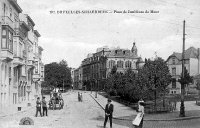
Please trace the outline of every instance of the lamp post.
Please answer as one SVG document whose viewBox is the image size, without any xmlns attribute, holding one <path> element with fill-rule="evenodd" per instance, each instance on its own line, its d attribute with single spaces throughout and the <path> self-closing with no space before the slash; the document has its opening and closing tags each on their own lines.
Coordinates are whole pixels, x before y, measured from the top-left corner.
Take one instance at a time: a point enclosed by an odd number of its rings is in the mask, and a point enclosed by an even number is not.
<svg viewBox="0 0 200 128">
<path fill-rule="evenodd" d="M 181 100 L 180 111 L 180 115 L 178 116 L 182 117 L 185 117 L 185 113 L 184 100 L 184 93 L 185 89 L 184 85 L 185 87 L 184 82 L 181 82 Z M 184 79 L 184 72 L 185 66 L 184 66 L 185 52 L 185 19 L 183 22 L 183 44 L 182 59 L 182 77 L 181 75 L 182 79 Z"/>
</svg>

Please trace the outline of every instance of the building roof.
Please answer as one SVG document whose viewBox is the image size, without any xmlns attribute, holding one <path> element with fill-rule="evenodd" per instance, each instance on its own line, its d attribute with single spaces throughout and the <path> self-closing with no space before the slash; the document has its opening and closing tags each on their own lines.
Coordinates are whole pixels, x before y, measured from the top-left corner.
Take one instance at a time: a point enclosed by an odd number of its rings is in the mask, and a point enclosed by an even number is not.
<svg viewBox="0 0 200 128">
<path fill-rule="evenodd" d="M 185 51 L 185 59 L 196 58 L 198 57 L 198 50 L 196 48 L 192 47 L 191 47 L 186 50 Z M 170 59 L 168 58 L 175 57 L 179 60 L 181 61 L 182 59 L 182 53 L 180 53 L 174 52 L 173 54 L 168 57 L 167 61 Z"/>
<path fill-rule="evenodd" d="M 38 37 L 42 37 L 41 36 L 37 30 L 34 30 L 34 34 Z"/>
<path fill-rule="evenodd" d="M 35 25 L 35 23 L 34 22 L 28 14 L 26 14 L 27 16 L 28 22 L 29 20 L 34 27 Z"/>
<path fill-rule="evenodd" d="M 23 12 L 22 11 L 21 7 L 19 6 L 16 0 L 8 0 L 11 4 L 17 11 L 19 13 Z"/>
<path fill-rule="evenodd" d="M 118 48 L 119 49 L 113 49 L 109 51 L 111 52 L 106 53 L 106 56 L 109 57 L 127 57 L 134 58 L 138 58 L 138 56 L 135 56 L 130 50 Z"/>
</svg>

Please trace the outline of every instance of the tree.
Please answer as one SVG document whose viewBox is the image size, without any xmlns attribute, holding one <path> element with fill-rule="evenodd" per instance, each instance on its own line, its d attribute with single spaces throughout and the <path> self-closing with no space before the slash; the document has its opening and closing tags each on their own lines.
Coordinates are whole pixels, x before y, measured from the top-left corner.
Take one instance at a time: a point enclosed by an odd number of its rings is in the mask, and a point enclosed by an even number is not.
<svg viewBox="0 0 200 128">
<path fill-rule="evenodd" d="M 200 80 L 199 78 L 196 82 L 196 90 L 197 88 L 199 95 L 199 99 L 200 97 Z"/>
<path fill-rule="evenodd" d="M 145 64 L 142 69 L 138 71 L 138 83 L 141 88 L 143 96 L 144 97 L 150 99 L 154 99 L 155 103 L 155 108 L 156 106 L 156 102 L 157 96 L 159 93 L 163 93 L 166 92 L 167 88 L 171 81 L 171 75 L 170 75 L 168 67 L 166 63 L 163 59 L 159 57 L 152 61 L 153 60 L 149 60 L 151 59 L 145 60 Z M 153 96 L 155 97 L 152 97 Z"/>
<path fill-rule="evenodd" d="M 59 87 L 59 88 L 63 87 L 63 83 L 64 85 L 64 87 L 68 87 L 71 86 L 71 81 L 72 83 L 71 76 L 71 72 L 69 67 L 68 66 L 66 61 L 64 60 L 63 60 L 58 63 L 55 62 L 48 64 L 45 65 L 45 81 L 47 85 L 52 87 L 54 88 Z"/>
<path fill-rule="evenodd" d="M 184 89 L 185 89 L 185 85 L 188 86 L 190 82 L 191 84 L 193 81 L 193 77 L 189 75 L 189 73 L 187 69 L 186 68 L 185 66 L 184 68 L 184 77 L 183 79 L 182 74 L 181 72 L 181 77 L 178 81 L 179 83 L 184 85 Z"/>
<path fill-rule="evenodd" d="M 117 71 L 117 67 L 115 66 L 114 65 L 111 71 L 111 75 L 115 74 Z"/>
</svg>

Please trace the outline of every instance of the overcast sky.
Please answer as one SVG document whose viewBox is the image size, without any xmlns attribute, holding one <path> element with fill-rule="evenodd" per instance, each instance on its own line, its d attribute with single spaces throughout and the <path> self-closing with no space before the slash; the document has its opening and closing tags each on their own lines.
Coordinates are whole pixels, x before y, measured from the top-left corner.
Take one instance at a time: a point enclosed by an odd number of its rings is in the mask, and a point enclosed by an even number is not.
<svg viewBox="0 0 200 128">
<path fill-rule="evenodd" d="M 138 53 L 143 58 L 150 58 L 155 56 L 156 51 L 157 55 L 165 59 L 174 52 L 181 52 L 182 46 L 183 20 L 186 19 L 186 48 L 193 46 L 200 49 L 200 0 L 18 0 L 18 3 L 23 10 L 23 13 L 29 14 L 36 24 L 35 29 L 37 29 L 41 35 L 38 43 L 44 48 L 43 57 L 43 62 L 46 64 L 52 62 L 57 62 L 63 59 L 67 60 L 69 66 L 75 68 L 80 66 L 82 60 L 86 57 L 88 53 L 94 53 L 98 47 L 104 46 L 126 48 L 131 49 L 134 40 L 138 49 Z M 61 10 L 104 10 L 108 10 L 112 13 L 96 14 L 92 13 L 86 14 L 58 14 L 56 13 Z M 159 13 L 114 13 L 114 10 L 121 11 L 125 10 L 148 11 L 150 10 L 159 11 Z M 55 11 L 55 14 L 50 14 L 50 11 Z"/>
</svg>

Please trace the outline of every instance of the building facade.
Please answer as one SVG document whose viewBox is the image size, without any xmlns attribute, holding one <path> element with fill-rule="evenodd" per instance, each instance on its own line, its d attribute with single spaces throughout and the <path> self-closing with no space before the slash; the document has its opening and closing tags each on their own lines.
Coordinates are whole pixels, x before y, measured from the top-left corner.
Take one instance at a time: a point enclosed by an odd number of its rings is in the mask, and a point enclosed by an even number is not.
<svg viewBox="0 0 200 128">
<path fill-rule="evenodd" d="M 113 67 L 116 66 L 117 68 L 117 72 L 121 72 L 123 73 L 129 68 L 130 68 L 134 71 L 138 71 L 136 70 L 144 64 L 144 63 L 141 58 L 137 54 L 137 48 L 135 43 L 133 43 L 131 50 L 127 49 L 123 49 L 119 48 L 110 49 L 106 47 L 100 48 L 98 48 L 96 53 L 90 54 L 82 61 L 82 66 L 81 64 L 82 70 L 82 83 L 83 87 L 87 90 L 104 90 L 105 88 L 105 81 L 106 79 L 109 75 Z"/>
<path fill-rule="evenodd" d="M 26 14 L 22 14 L 22 10 L 18 4 L 16 0 L 0 0 L 0 18 L 1 16 L 0 23 L 1 30 L 0 33 L 0 63 L 0 98 L 1 110 L 9 106 L 16 105 L 31 101 L 36 96 L 41 96 L 41 87 L 40 85 L 43 80 L 44 76 L 44 66 L 41 60 L 42 56 L 43 49 L 38 46 L 38 39 L 40 35 L 37 30 L 34 30 L 34 26 L 35 24 L 31 18 Z"/>
<path fill-rule="evenodd" d="M 167 62 L 169 69 L 173 79 L 171 84 L 169 86 L 170 94 L 180 94 L 181 92 L 181 85 L 178 81 L 178 79 L 180 79 L 182 71 L 182 53 L 178 53 L 174 52 L 173 54 L 168 57 Z M 194 77 L 200 74 L 200 50 L 199 48 L 197 49 L 193 47 L 189 47 L 185 52 L 185 66 L 190 75 Z M 197 92 L 196 88 L 196 84 L 194 82 L 187 86 L 186 88 L 186 93 L 195 93 Z"/>
</svg>

